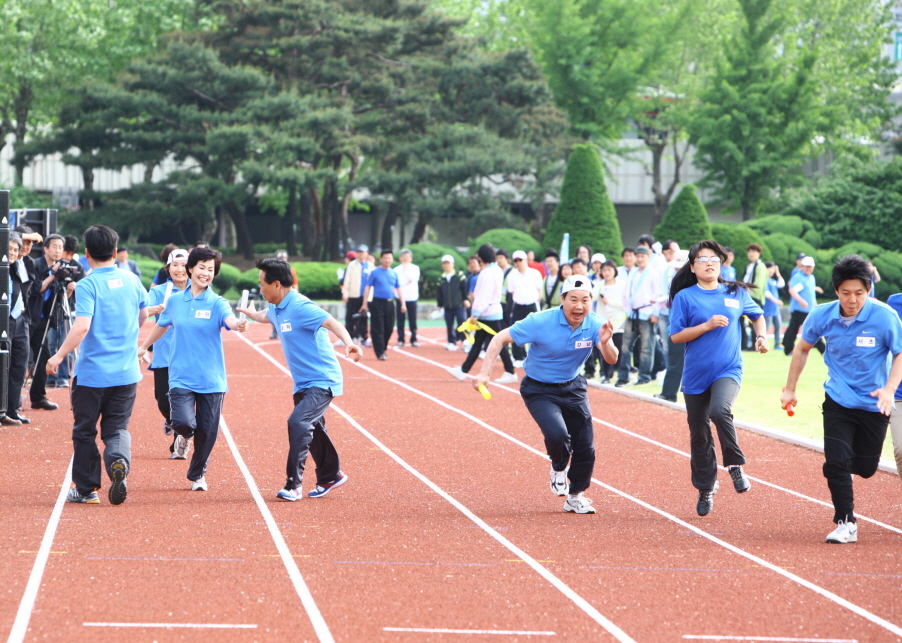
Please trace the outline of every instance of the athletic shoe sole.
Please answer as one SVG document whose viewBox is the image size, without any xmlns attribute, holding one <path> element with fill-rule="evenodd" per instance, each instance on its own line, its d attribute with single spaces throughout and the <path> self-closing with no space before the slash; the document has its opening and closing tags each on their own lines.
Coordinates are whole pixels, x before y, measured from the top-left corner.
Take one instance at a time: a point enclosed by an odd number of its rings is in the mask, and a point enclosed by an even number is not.
<svg viewBox="0 0 902 643">
<path fill-rule="evenodd" d="M 308 496 L 312 498 L 319 498 L 325 496 L 332 490 L 345 484 L 348 480 L 348 476 L 342 473 L 339 478 L 327 487 L 323 487 L 317 486 L 317 488 L 309 492 Z M 322 487 L 323 491 L 319 491 Z"/>
<path fill-rule="evenodd" d="M 128 473 L 128 466 L 123 459 L 118 459 L 111 464 L 111 475 L 112 483 L 108 495 L 109 500 L 112 505 L 117 505 L 121 504 L 126 500 L 127 494 L 127 486 L 126 481 Z"/>
<path fill-rule="evenodd" d="M 284 489 L 283 489 L 276 493 L 277 498 L 292 502 L 299 500 L 303 497 L 301 493 L 294 494 Z"/>
</svg>

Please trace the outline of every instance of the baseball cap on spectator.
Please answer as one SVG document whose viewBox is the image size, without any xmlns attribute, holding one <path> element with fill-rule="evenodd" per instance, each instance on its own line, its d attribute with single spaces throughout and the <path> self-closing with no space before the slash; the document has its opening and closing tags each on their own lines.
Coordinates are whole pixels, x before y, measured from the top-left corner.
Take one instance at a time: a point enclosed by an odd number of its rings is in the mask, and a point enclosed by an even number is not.
<svg viewBox="0 0 902 643">
<path fill-rule="evenodd" d="M 368 252 L 369 250 L 367 245 L 363 244 L 359 244 L 357 247 L 357 251 L 360 252 Z"/>
<path fill-rule="evenodd" d="M 450 263 L 454 263 L 454 257 L 448 254 L 441 256 L 441 263 L 449 262 Z"/>
<path fill-rule="evenodd" d="M 801 261 L 801 265 L 804 266 L 808 266 L 813 267 L 815 266 L 815 262 L 814 258 L 809 256 L 805 256 Z"/>
<path fill-rule="evenodd" d="M 526 252 L 521 250 L 518 250 L 513 253 L 512 258 L 515 262 L 518 258 L 519 259 L 526 261 L 527 257 Z"/>
<path fill-rule="evenodd" d="M 356 252 L 352 251 L 350 251 L 346 253 L 346 258 L 351 259 L 356 259 Z"/>
<path fill-rule="evenodd" d="M 590 265 L 596 262 L 603 263 L 601 264 L 605 263 L 606 259 L 605 255 L 601 253 L 597 253 L 591 256 Z"/>
<path fill-rule="evenodd" d="M 189 254 L 187 250 L 181 249 L 176 249 L 171 252 L 169 256 L 167 262 L 167 266 L 177 260 L 187 261 Z"/>
<path fill-rule="evenodd" d="M 650 255 L 651 253 L 649 249 L 644 246 L 640 246 L 635 249 L 635 254 L 643 254 Z"/>
<path fill-rule="evenodd" d="M 582 290 L 592 293 L 592 283 L 589 278 L 581 275 L 573 275 L 568 277 L 561 286 L 560 294 L 563 295 L 573 290 Z"/>
<path fill-rule="evenodd" d="M 807 256 L 805 253 L 801 252 L 799 253 L 798 253 L 796 257 L 796 261 L 800 260 L 806 257 Z"/>
</svg>

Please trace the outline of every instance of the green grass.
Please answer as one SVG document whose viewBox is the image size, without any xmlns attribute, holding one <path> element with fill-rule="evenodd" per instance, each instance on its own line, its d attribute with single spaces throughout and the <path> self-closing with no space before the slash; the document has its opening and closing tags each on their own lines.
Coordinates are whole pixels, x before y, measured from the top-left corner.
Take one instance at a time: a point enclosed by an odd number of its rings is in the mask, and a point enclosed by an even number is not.
<svg viewBox="0 0 902 643">
<path fill-rule="evenodd" d="M 824 400 L 823 384 L 827 377 L 827 369 L 818 351 L 812 351 L 797 388 L 799 403 L 794 416 L 790 418 L 780 406 L 779 399 L 782 389 L 785 384 L 791 358 L 784 355 L 782 350 L 772 350 L 764 355 L 743 353 L 744 365 L 744 375 L 740 393 L 733 407 L 734 416 L 737 420 L 757 423 L 823 441 L 821 405 Z M 651 394 L 660 392 L 661 382 L 653 382 L 645 385 L 629 387 L 631 390 Z M 893 460 L 892 441 L 888 431 L 882 457 Z"/>
</svg>

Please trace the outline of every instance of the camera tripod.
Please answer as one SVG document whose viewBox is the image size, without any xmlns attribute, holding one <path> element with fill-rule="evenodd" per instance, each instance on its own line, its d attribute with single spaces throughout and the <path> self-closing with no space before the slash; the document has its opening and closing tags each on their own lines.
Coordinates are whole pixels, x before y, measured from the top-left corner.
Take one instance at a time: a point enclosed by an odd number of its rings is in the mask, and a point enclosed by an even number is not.
<svg viewBox="0 0 902 643">
<path fill-rule="evenodd" d="M 67 282 L 55 280 L 52 284 L 53 294 L 46 325 L 43 330 L 39 349 L 29 369 L 23 388 L 28 387 L 33 383 L 37 368 L 41 362 L 42 354 L 46 349 L 49 354 L 49 346 L 46 341 L 51 326 L 58 329 L 64 338 L 71 329 L 71 313 L 67 293 Z M 77 356 L 77 349 L 64 358 L 71 376 Z"/>
</svg>

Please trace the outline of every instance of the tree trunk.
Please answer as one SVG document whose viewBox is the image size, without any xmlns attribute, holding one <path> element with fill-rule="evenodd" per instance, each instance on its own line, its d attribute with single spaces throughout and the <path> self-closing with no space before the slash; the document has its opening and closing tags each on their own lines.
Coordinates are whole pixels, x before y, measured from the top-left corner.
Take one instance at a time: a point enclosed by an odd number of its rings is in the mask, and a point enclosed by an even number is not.
<svg viewBox="0 0 902 643">
<path fill-rule="evenodd" d="M 652 176 L 653 182 L 652 189 L 654 197 L 654 210 L 650 225 L 649 233 L 653 233 L 654 230 L 661 222 L 668 206 L 669 201 L 666 197 L 662 189 L 662 163 L 664 151 L 666 150 L 666 141 L 652 145 L 646 143 L 652 152 Z"/>
<path fill-rule="evenodd" d="M 27 121 L 31 104 L 34 98 L 31 88 L 27 83 L 23 83 L 19 88 L 14 100 L 15 128 L 16 139 L 15 143 L 17 147 L 24 142 L 27 132 Z M 24 160 L 21 159 L 14 162 L 16 174 L 16 185 L 23 185 L 24 171 L 26 164 Z"/>
<path fill-rule="evenodd" d="M 94 190 L 94 178 L 93 168 L 87 167 L 82 167 L 83 180 L 84 186 L 83 194 L 85 194 L 85 200 L 84 207 L 89 210 L 93 210 L 95 207 L 95 200 L 93 196 Z"/>
<path fill-rule="evenodd" d="M 413 231 L 410 243 L 413 244 L 422 242 L 428 229 L 428 225 L 432 217 L 419 213 L 416 224 Z"/>
<path fill-rule="evenodd" d="M 254 260 L 253 242 L 250 235 L 245 211 L 238 206 L 235 202 L 230 200 L 226 202 L 223 206 L 235 225 L 237 251 L 247 260 Z"/>
<path fill-rule="evenodd" d="M 321 255 L 321 260 L 329 260 L 333 258 L 337 258 L 340 235 L 340 225 L 337 225 L 340 214 L 341 203 L 339 199 L 336 180 L 330 177 L 325 182 L 321 200 L 323 227 L 323 236 L 324 242 Z"/>
<path fill-rule="evenodd" d="M 399 219 L 400 206 L 397 201 L 393 201 L 386 204 L 388 205 L 380 236 L 381 248 L 392 248 L 393 240 L 393 229 Z"/>
<path fill-rule="evenodd" d="M 144 183 L 148 183 L 152 182 L 152 178 L 153 172 L 157 165 L 156 161 L 145 161 L 144 178 Z"/>
<path fill-rule="evenodd" d="M 297 226 L 297 213 L 298 209 L 297 186 L 292 184 L 288 189 L 288 200 L 284 222 L 284 232 L 286 239 L 286 248 L 290 257 L 297 256 L 296 230 Z"/>
<path fill-rule="evenodd" d="M 312 258 L 318 257 L 320 252 L 321 238 L 317 232 L 317 228 L 314 209 L 315 202 L 313 194 L 316 190 L 306 190 L 301 193 L 299 201 L 300 217 L 300 227 L 302 248 L 305 256 Z"/>
</svg>

